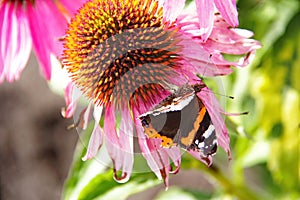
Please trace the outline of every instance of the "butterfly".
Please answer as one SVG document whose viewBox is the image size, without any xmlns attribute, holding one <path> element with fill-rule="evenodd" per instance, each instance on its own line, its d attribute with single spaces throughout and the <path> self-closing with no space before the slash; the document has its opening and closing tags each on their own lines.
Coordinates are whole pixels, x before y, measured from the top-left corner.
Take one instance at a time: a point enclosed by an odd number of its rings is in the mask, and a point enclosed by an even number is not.
<svg viewBox="0 0 300 200">
<path fill-rule="evenodd" d="M 161 139 L 161 146 L 168 148 L 179 145 L 182 148 L 188 150 L 196 150 L 201 152 L 206 156 L 215 154 L 217 150 L 217 141 L 215 129 L 210 116 L 205 106 L 201 100 L 197 95 L 201 90 L 202 88 L 207 87 L 203 84 L 196 84 L 192 85 L 185 85 L 179 88 L 169 96 L 162 100 L 159 104 L 149 111 L 139 116 L 144 131 L 148 138 L 157 138 Z"/>
</svg>

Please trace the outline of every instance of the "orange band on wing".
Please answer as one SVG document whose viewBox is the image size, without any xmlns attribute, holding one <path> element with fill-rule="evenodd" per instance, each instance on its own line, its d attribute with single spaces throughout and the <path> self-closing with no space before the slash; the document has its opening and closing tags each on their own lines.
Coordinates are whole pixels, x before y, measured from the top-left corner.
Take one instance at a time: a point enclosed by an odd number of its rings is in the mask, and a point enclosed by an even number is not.
<svg viewBox="0 0 300 200">
<path fill-rule="evenodd" d="M 194 123 L 194 127 L 189 133 L 187 137 L 182 137 L 180 140 L 183 145 L 187 146 L 187 147 L 191 145 L 200 126 L 200 124 L 202 121 L 206 112 L 206 108 L 203 106 L 200 110 L 197 117 L 195 122 Z"/>
<path fill-rule="evenodd" d="M 176 145 L 171 138 L 169 138 L 165 136 L 160 135 L 151 125 L 147 128 L 144 127 L 144 131 L 145 133 L 148 137 L 149 138 L 157 138 L 162 140 L 161 146 L 166 148 L 170 148 L 171 147 L 176 146 Z"/>
</svg>

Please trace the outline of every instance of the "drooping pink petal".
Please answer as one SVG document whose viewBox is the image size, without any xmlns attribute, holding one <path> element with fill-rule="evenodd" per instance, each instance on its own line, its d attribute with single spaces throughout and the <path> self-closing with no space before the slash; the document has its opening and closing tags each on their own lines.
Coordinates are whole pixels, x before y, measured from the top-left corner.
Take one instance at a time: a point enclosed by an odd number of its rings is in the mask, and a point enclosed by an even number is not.
<svg viewBox="0 0 300 200">
<path fill-rule="evenodd" d="M 44 5 L 44 3 L 36 3 L 35 6 L 36 12 L 38 13 L 38 17 L 40 17 L 46 21 L 47 21 L 47 25 L 43 28 L 48 28 L 47 32 L 49 36 L 49 41 L 48 45 L 51 51 L 52 54 L 53 52 L 55 56 L 60 57 L 62 53 L 63 45 L 63 43 L 59 40 L 65 35 L 65 31 L 67 27 L 67 20 L 54 3 L 53 1 L 46 1 Z"/>
<path fill-rule="evenodd" d="M 31 49 L 31 40 L 30 33 L 28 27 L 28 22 L 24 14 L 21 3 L 16 4 L 6 2 L 6 3 L 2 5 L 0 12 L 1 12 L 1 21 L 0 26 L 1 30 L 0 34 L 0 55 L 1 59 L 0 74 L 0 83 L 6 78 L 7 81 L 11 82 L 19 78 L 21 73 L 25 67 L 30 55 Z"/>
<path fill-rule="evenodd" d="M 195 40 L 189 37 L 186 37 L 185 35 L 181 35 L 183 36 L 180 36 L 180 41 L 178 45 L 182 47 L 181 50 L 180 54 L 184 57 L 193 58 L 193 59 L 197 59 L 205 63 L 209 63 L 209 64 L 213 65 L 215 64 L 211 63 L 210 57 L 210 53 L 206 50 L 203 47 L 200 43 L 197 43 L 197 40 Z"/>
<path fill-rule="evenodd" d="M 205 156 L 200 152 L 199 151 L 195 151 L 189 150 L 188 152 L 194 157 L 202 162 L 208 166 L 208 167 L 211 166 L 212 162 L 212 157 L 211 155 Z"/>
<path fill-rule="evenodd" d="M 170 165 L 170 161 L 168 153 L 167 154 L 166 149 L 160 148 L 160 150 L 156 150 L 156 152 L 158 155 L 163 166 L 164 167 L 160 169 L 160 172 L 162 176 L 164 182 L 165 188 L 165 190 L 168 190 L 169 182 L 169 174 L 171 171 L 172 170 Z M 174 172 L 173 170 L 172 173 L 176 173 L 179 169 L 178 165 L 177 167 Z"/>
<path fill-rule="evenodd" d="M 176 23 L 176 28 L 180 28 L 179 34 L 180 42 L 177 44 L 181 46 L 181 51 L 179 53 L 183 59 L 180 62 L 184 69 L 187 71 L 193 72 L 201 75 L 202 76 L 211 76 L 231 74 L 232 70 L 230 67 L 230 63 L 224 62 L 226 63 L 216 63 L 212 58 L 216 53 L 212 51 L 204 45 L 211 39 L 209 39 L 203 43 L 201 39 L 201 33 L 199 32 L 200 28 L 197 16 L 195 15 L 180 15 Z M 219 51 L 218 54 L 222 54 Z"/>
<path fill-rule="evenodd" d="M 95 123 L 93 131 L 91 136 L 89 142 L 86 154 L 85 155 L 82 159 L 84 161 L 88 160 L 95 157 L 97 154 L 102 145 L 104 132 L 102 128 L 101 128 L 99 124 L 101 115 L 102 113 L 102 107 L 98 107 L 100 106 L 94 108 L 94 115 Z"/>
<path fill-rule="evenodd" d="M 215 4 L 216 7 L 221 14 L 224 19 L 233 27 L 237 27 L 239 24 L 238 18 L 238 14 L 236 6 L 236 0 L 214 0 Z"/>
<path fill-rule="evenodd" d="M 1 80 L 4 75 L 4 64 L 2 52 L 2 48 L 3 44 L 5 41 L 4 39 L 3 41 L 3 35 L 2 30 L 3 32 L 3 27 L 4 21 L 8 21 L 3 19 L 6 19 L 5 18 L 5 11 L 7 6 L 6 6 L 7 4 L 2 3 L 2 5 L 0 7 L 0 19 L 1 19 L 3 20 L 0 20 L 0 82 L 1 84 Z"/>
<path fill-rule="evenodd" d="M 66 86 L 65 91 L 65 97 L 66 109 L 63 109 L 62 112 L 63 117 L 68 118 L 69 118 L 73 116 L 77 106 L 78 101 L 80 97 L 80 95 L 76 95 L 76 92 L 74 92 L 76 89 L 75 84 L 72 82 L 71 82 Z"/>
<path fill-rule="evenodd" d="M 116 111 L 114 106 L 107 106 L 105 112 L 104 127 L 106 146 L 114 165 L 114 177 L 117 182 L 123 183 L 129 180 L 132 171 L 133 163 L 133 135 L 129 135 L 133 133 L 133 126 L 129 125 L 132 121 L 131 117 L 124 118 L 130 116 L 124 109 L 122 112 L 122 118 L 119 131 L 117 134 L 116 125 Z M 122 167 L 122 173 L 121 177 L 117 177 L 117 173 Z"/>
<path fill-rule="evenodd" d="M 211 40 L 208 40 L 205 45 L 205 46 L 208 50 L 215 51 L 215 53 L 212 53 L 211 60 L 217 65 L 229 65 L 239 67 L 247 66 L 250 62 L 251 63 L 254 58 L 257 49 L 261 48 L 261 46 L 259 42 L 255 40 L 249 39 L 243 39 L 239 41 L 235 41 L 234 43 L 222 43 Z M 223 54 L 226 54 L 235 55 L 239 58 L 234 61 L 229 61 L 224 58 Z"/>
<path fill-rule="evenodd" d="M 140 113 L 135 109 L 133 109 L 134 117 L 134 121 L 139 144 L 141 150 L 143 155 L 152 171 L 153 171 L 160 180 L 162 179 L 167 189 L 169 184 L 168 180 L 169 178 L 169 174 L 171 170 L 169 159 L 169 155 L 172 155 L 172 159 L 175 160 L 175 164 L 178 169 L 178 165 L 180 162 L 178 157 L 177 159 L 178 153 L 175 149 L 173 152 L 162 148 L 161 145 L 161 141 L 162 140 L 153 138 L 151 139 L 147 138 L 143 130 L 141 123 L 138 119 L 138 117 L 142 113 Z M 177 170 L 176 168 L 175 173 Z"/>
<path fill-rule="evenodd" d="M 92 110 L 92 102 L 90 102 L 88 106 L 84 109 L 81 112 L 79 116 L 79 118 L 77 122 L 76 123 L 77 127 L 82 129 L 85 130 L 87 128 L 90 121 L 90 118 Z M 102 113 L 102 110 L 101 111 Z"/>
<path fill-rule="evenodd" d="M 200 27 L 196 15 L 180 15 L 176 23 L 176 27 L 180 28 L 180 32 L 182 41 L 180 44 L 182 47 L 182 51 L 181 56 L 185 59 L 181 62 L 184 62 L 183 66 L 192 66 L 188 69 L 204 76 L 211 76 L 231 74 L 232 70 L 229 66 L 245 66 L 250 63 L 254 56 L 257 49 L 261 47 L 260 43 L 258 41 L 248 38 L 253 36 L 252 32 L 247 30 L 231 28 L 229 24 L 217 13 L 215 17 L 213 30 L 206 42 L 202 42 L 200 33 L 199 32 Z M 232 54 L 241 57 L 236 61 L 229 61 L 224 58 L 223 54 Z"/>
<path fill-rule="evenodd" d="M 213 0 L 196 0 L 196 5 L 199 22 L 200 26 L 201 39 L 204 43 L 207 40 L 211 33 L 213 28 L 214 16 L 214 4 Z"/>
<path fill-rule="evenodd" d="M 230 65 L 237 67 L 243 67 L 249 65 L 253 60 L 255 56 L 256 52 L 255 50 L 251 51 L 250 52 L 240 56 L 240 58 L 235 61 L 230 61 L 226 60 L 222 54 L 214 54 L 211 59 L 212 59 L 213 62 L 222 66 L 223 65 L 229 66 Z"/>
<path fill-rule="evenodd" d="M 16 54 L 13 60 L 12 64 L 10 68 L 10 71 L 12 75 L 9 79 L 8 77 L 9 82 L 12 78 L 17 79 L 19 78 L 21 73 L 25 67 L 29 58 L 32 47 L 32 43 L 30 35 L 29 26 L 29 24 L 22 7 L 22 5 L 18 4 L 16 12 L 19 27 L 18 28 L 18 33 L 19 35 L 17 39 L 17 43 Z"/>
<path fill-rule="evenodd" d="M 217 65 L 211 66 L 207 63 L 204 63 L 196 59 L 188 59 L 188 61 L 182 61 L 182 63 L 186 63 L 182 65 L 185 66 L 188 68 L 193 69 L 193 72 L 195 72 L 200 75 L 204 77 L 211 76 L 217 76 L 226 75 L 232 73 L 233 70 L 230 67 L 230 65 L 224 65 L 224 63 L 221 64 L 223 65 Z M 210 60 L 213 61 L 215 60 Z"/>
<path fill-rule="evenodd" d="M 214 20 L 214 28 L 211 34 L 210 38 L 213 40 L 220 40 L 220 42 L 229 43 L 239 40 L 249 38 L 253 36 L 253 32 L 252 32 L 248 30 L 236 28 L 233 28 L 223 19 L 221 15 L 217 14 L 216 13 Z"/>
<path fill-rule="evenodd" d="M 40 67 L 44 75 L 47 80 L 50 80 L 51 76 L 51 70 L 50 51 L 48 41 L 49 43 L 48 33 L 46 27 L 43 27 L 46 25 L 41 25 L 42 22 L 40 22 L 37 20 L 39 17 L 36 13 L 35 9 L 31 4 L 27 4 L 27 10 L 30 28 L 33 41 L 33 47 L 35 51 L 37 57 L 40 64 Z M 36 1 L 39 2 L 45 2 L 43 1 Z"/>
<path fill-rule="evenodd" d="M 147 144 L 148 143 L 148 139 L 145 134 L 143 130 L 142 126 L 139 120 L 137 119 L 140 114 L 137 110 L 133 110 L 134 114 L 134 122 L 136 130 L 136 133 L 138 138 L 139 144 L 141 151 L 147 162 L 152 171 L 155 173 L 159 180 L 160 179 L 161 181 L 162 177 L 161 174 L 159 170 L 162 166 L 159 166 L 159 163 L 156 162 L 157 157 L 153 157 L 157 155 L 156 154 L 152 155 L 149 148 Z M 157 141 L 156 145 L 160 145 L 160 141 Z"/>
<path fill-rule="evenodd" d="M 123 151 L 122 149 L 123 155 L 123 159 L 122 172 L 127 174 L 128 179 L 131 175 L 134 160 L 133 145 L 133 123 L 131 114 L 127 105 L 124 105 L 121 114 L 122 115 L 122 119 L 120 123 L 119 134 L 119 138 L 122 145 Z"/>
<path fill-rule="evenodd" d="M 140 135 L 145 133 L 143 132 L 144 133 L 140 133 L 138 137 L 141 150 L 148 164 L 148 165 L 158 178 L 163 180 L 165 185 L 166 189 L 168 189 L 169 181 L 169 174 L 171 170 L 171 168 L 169 160 L 169 156 L 165 149 L 161 147 L 161 140 L 159 139 L 155 139 L 141 138 Z"/>
<path fill-rule="evenodd" d="M 121 146 L 121 144 L 119 142 L 118 136 L 116 130 L 116 123 L 115 110 L 113 106 L 110 106 L 105 109 L 104 129 L 105 134 L 107 142 L 107 144 L 106 142 L 107 148 L 110 154 L 113 159 L 114 164 L 116 169 L 118 170 L 121 168 L 122 158 L 123 157 L 118 158 L 118 150 Z"/>
<path fill-rule="evenodd" d="M 164 149 L 164 150 L 172 160 L 172 163 L 173 161 L 175 167 L 176 167 L 173 171 L 173 168 L 169 173 L 175 174 L 179 172 L 180 168 L 181 160 L 181 152 L 179 147 L 174 147 L 172 148 L 168 148 Z"/>
<path fill-rule="evenodd" d="M 84 161 L 88 160 L 95 157 L 97 154 L 99 149 L 102 145 L 103 137 L 103 129 L 99 126 L 100 125 L 95 123 L 95 125 L 91 136 L 89 142 L 86 154 L 85 155 L 82 159 Z"/>
<path fill-rule="evenodd" d="M 0 66 L 0 80 L 3 80 L 5 77 L 7 69 L 8 70 L 6 66 L 7 64 L 9 67 L 11 60 L 11 45 L 8 43 L 11 41 L 12 25 L 16 23 L 15 14 L 13 5 L 10 5 L 10 4 L 6 2 L 1 5 L 0 14 L 1 18 L 0 22 L 1 34 L 0 47 L 1 59 L 3 63 L 4 64 Z"/>
<path fill-rule="evenodd" d="M 59 40 L 64 34 L 66 26 L 67 26 L 67 22 L 63 15 L 59 11 L 55 5 L 52 1 L 36 1 L 34 5 L 27 4 L 27 11 L 29 22 L 33 43 L 33 47 L 39 61 L 41 69 L 47 80 L 51 79 L 51 65 L 50 54 L 55 54 L 53 55 L 59 56 L 62 52 L 62 44 Z M 44 19 L 42 20 L 36 20 L 38 19 Z"/>
<path fill-rule="evenodd" d="M 216 51 L 221 52 L 225 54 L 240 55 L 259 49 L 262 46 L 256 40 L 248 39 L 241 39 L 243 40 L 238 40 L 233 43 L 224 43 L 218 42 L 211 40 L 206 42 L 205 47 Z"/>
<path fill-rule="evenodd" d="M 209 39 L 203 44 L 204 48 L 212 54 L 211 59 L 215 64 L 220 65 L 247 66 L 251 62 L 255 54 L 257 49 L 261 48 L 261 44 L 258 41 L 248 38 L 253 36 L 253 32 L 241 29 L 231 28 L 229 24 L 223 20 L 223 18 L 219 15 L 215 15 L 215 23 L 214 28 Z M 240 56 L 240 60 L 229 62 L 224 58 L 223 54 L 228 54 Z"/>
<path fill-rule="evenodd" d="M 162 5 L 163 9 L 163 14 L 164 20 L 165 22 L 170 24 L 175 21 L 177 17 L 182 11 L 185 5 L 185 0 L 159 0 L 160 5 Z"/>
</svg>

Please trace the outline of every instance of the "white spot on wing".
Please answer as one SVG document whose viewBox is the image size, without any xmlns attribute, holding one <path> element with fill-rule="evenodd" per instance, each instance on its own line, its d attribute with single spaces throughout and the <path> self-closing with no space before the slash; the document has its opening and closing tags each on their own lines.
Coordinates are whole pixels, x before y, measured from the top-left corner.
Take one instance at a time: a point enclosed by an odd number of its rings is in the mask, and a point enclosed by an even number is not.
<svg viewBox="0 0 300 200">
<path fill-rule="evenodd" d="M 198 144 L 198 147 L 199 149 L 204 147 L 204 142 L 202 142 Z"/>
<path fill-rule="evenodd" d="M 205 138 L 209 138 L 214 131 L 215 129 L 214 125 L 210 124 L 208 128 L 204 133 L 203 135 Z"/>
</svg>

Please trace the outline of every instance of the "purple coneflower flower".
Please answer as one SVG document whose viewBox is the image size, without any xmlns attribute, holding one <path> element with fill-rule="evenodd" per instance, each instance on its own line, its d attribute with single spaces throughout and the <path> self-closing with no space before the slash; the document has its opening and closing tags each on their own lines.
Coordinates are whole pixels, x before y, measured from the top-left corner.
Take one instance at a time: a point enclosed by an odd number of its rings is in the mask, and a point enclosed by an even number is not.
<svg viewBox="0 0 300 200">
<path fill-rule="evenodd" d="M 64 113 L 64 117 L 71 117 L 75 111 L 78 98 L 73 98 L 74 86 L 78 87 L 91 101 L 88 107 L 82 112 L 80 123 L 83 128 L 87 127 L 88 117 L 93 112 L 95 124 L 84 160 L 94 158 L 104 141 L 114 165 L 115 179 L 120 182 L 124 182 L 128 180 L 132 172 L 134 157 L 133 138 L 136 137 L 141 151 L 152 171 L 168 185 L 168 174 L 178 172 L 181 160 L 180 148 L 176 145 L 165 149 L 160 138 L 147 138 L 140 117 L 155 107 L 159 103 L 165 102 L 169 99 L 176 100 L 171 96 L 187 85 L 201 85 L 201 90 L 184 94 L 195 102 L 196 94 L 199 99 L 199 105 L 204 105 L 209 115 L 215 131 L 217 143 L 230 155 L 229 140 L 228 132 L 222 117 L 222 109 L 214 95 L 201 81 L 195 74 L 210 76 L 225 75 L 232 72 L 230 66 L 246 66 L 260 45 L 257 41 L 248 38 L 252 36 L 250 32 L 232 28 L 220 15 L 215 15 L 213 30 L 211 35 L 206 42 L 202 41 L 197 13 L 186 15 L 180 15 L 184 5 L 184 1 L 179 1 L 175 6 L 170 4 L 171 1 L 143 0 L 122 1 L 118 0 L 105 1 L 101 0 L 91 0 L 85 4 L 71 21 L 65 37 L 63 58 L 64 64 L 72 80 L 66 89 L 66 99 L 67 107 Z M 201 151 L 187 147 L 188 152 L 208 165 L 212 162 L 211 155 L 215 149 L 210 152 Z M 230 62 L 224 59 L 222 53 L 241 55 L 241 59 L 235 62 Z M 102 128 L 99 122 L 104 116 L 104 124 Z M 171 161 L 176 166 L 175 170 L 170 165 Z M 117 176 L 117 171 L 122 171 L 121 177 Z"/>
<path fill-rule="evenodd" d="M 32 47 L 33 47 L 39 62 L 41 70 L 48 81 L 51 77 L 51 54 L 55 57 L 59 56 L 61 54 L 62 46 L 58 39 L 64 35 L 67 24 L 67 20 L 76 10 L 81 4 L 81 0 L 72 1 L 66 0 L 1 0 L 0 3 L 0 83 L 6 79 L 7 81 L 11 82 L 19 78 L 22 71 L 26 65 L 29 58 Z"/>
</svg>

